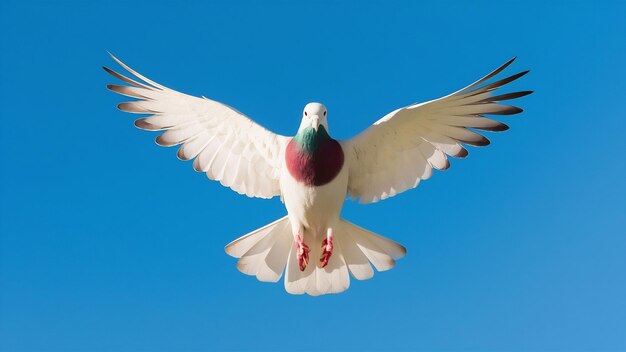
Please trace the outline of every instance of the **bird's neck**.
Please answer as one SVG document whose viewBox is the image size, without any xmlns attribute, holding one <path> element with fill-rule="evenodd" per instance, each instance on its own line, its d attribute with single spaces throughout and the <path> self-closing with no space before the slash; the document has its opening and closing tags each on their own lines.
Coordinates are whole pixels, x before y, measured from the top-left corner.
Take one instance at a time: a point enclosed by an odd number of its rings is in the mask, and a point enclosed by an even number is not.
<svg viewBox="0 0 626 352">
<path fill-rule="evenodd" d="M 298 133 L 293 139 L 297 144 L 300 150 L 306 153 L 311 154 L 323 143 L 331 139 L 328 133 L 323 125 L 320 125 L 317 131 L 312 127 L 307 127 L 298 132 Z"/>
</svg>

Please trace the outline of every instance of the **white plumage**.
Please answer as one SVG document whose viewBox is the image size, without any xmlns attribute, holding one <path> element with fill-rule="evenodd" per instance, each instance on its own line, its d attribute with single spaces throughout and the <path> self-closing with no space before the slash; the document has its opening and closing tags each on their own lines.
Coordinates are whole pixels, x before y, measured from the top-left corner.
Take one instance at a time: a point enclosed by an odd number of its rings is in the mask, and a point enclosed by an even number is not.
<svg viewBox="0 0 626 352">
<path fill-rule="evenodd" d="M 316 295 L 342 292 L 349 287 L 350 275 L 359 280 L 370 279 L 374 273 L 372 265 L 379 271 L 391 270 L 397 260 L 406 254 L 405 248 L 395 242 L 354 225 L 339 217 L 346 195 L 363 203 L 376 202 L 415 187 L 433 174 L 431 169 L 446 170 L 450 165 L 448 156 L 464 158 L 468 154 L 463 144 L 482 146 L 490 143 L 478 130 L 505 131 L 508 126 L 483 115 L 507 115 L 522 112 L 520 108 L 500 104 L 501 101 L 522 97 L 532 92 L 526 91 L 496 95 L 496 89 L 524 75 L 527 71 L 481 86 L 512 63 L 513 59 L 471 85 L 442 98 L 398 109 L 386 115 L 356 137 L 337 143 L 327 134 L 326 108 L 321 104 L 313 103 L 306 105 L 297 137 L 287 137 L 270 132 L 233 108 L 210 99 L 190 96 L 167 88 L 141 75 L 114 57 L 113 58 L 139 81 L 127 77 L 105 67 L 106 71 L 131 86 L 109 85 L 110 90 L 139 100 L 118 104 L 119 109 L 127 112 L 151 115 L 134 121 L 138 128 L 155 131 L 166 131 L 156 138 L 158 144 L 164 146 L 180 145 L 176 156 L 182 160 L 193 160 L 193 168 L 237 192 L 252 197 L 269 198 L 280 195 L 287 209 L 288 215 L 232 242 L 225 247 L 228 254 L 239 259 L 236 267 L 243 273 L 256 276 L 260 281 L 277 282 L 284 273 L 286 290 L 291 293 Z M 308 257 L 321 259 L 317 264 L 309 263 Z"/>
<path fill-rule="evenodd" d="M 448 96 L 427 102 L 412 105 L 393 111 L 376 122 L 370 127 L 354 138 L 345 142 L 344 146 L 353 160 L 350 164 L 349 193 L 353 199 L 360 198 L 360 203 L 371 203 L 390 197 L 417 186 L 421 180 L 429 178 L 432 174 L 432 168 L 446 170 L 450 165 L 446 155 L 463 158 L 468 154 L 462 144 L 478 146 L 488 145 L 490 141 L 479 133 L 468 128 L 491 131 L 503 131 L 509 128 L 505 124 L 482 116 L 483 114 L 502 115 L 516 114 L 523 111 L 516 107 L 498 104 L 499 101 L 520 97 L 532 93 L 525 91 L 495 96 L 491 93 L 499 87 L 524 75 L 526 71 L 479 88 L 477 86 L 496 75 L 512 63 L 512 59 L 480 80 Z"/>
<path fill-rule="evenodd" d="M 136 72 L 113 56 L 120 65 L 145 83 L 141 83 L 105 68 L 110 73 L 133 86 L 108 85 L 108 89 L 141 100 L 119 104 L 121 110 L 132 113 L 151 114 L 149 117 L 136 120 L 135 125 L 141 129 L 155 131 L 166 130 L 155 140 L 160 146 L 181 145 L 176 155 L 182 160 L 195 159 L 193 163 L 194 170 L 205 172 L 210 179 L 215 180 L 239 193 L 252 197 L 271 198 L 280 194 L 279 180 L 280 172 L 280 153 L 290 138 L 277 135 L 265 129 L 234 109 L 218 102 L 203 98 L 194 97 L 169 89 L 150 80 Z"/>
</svg>

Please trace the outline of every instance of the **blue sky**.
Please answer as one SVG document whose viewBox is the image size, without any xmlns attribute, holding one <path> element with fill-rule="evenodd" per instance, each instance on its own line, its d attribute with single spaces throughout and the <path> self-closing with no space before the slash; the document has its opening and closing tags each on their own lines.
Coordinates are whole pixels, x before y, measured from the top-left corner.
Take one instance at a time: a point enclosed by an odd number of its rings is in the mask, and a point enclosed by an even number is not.
<svg viewBox="0 0 626 352">
<path fill-rule="evenodd" d="M 625 2 L 326 2 L 138 2 L 6 1 L 0 3 L 0 101 L 2 106 L 0 196 L 0 350 L 5 351 L 396 350 L 564 351 L 579 350 L 611 351 L 626 350 L 626 187 L 624 92 L 626 88 Z M 113 80 L 99 66 L 116 67 L 105 51 L 109 50 L 157 82 L 191 94 L 202 95 L 230 104 L 277 133 L 294 134 L 305 102 L 320 101 L 328 106 L 331 131 L 336 138 L 349 138 L 394 108 L 443 96 L 477 79 L 513 56 L 519 57 L 508 73 L 531 69 L 531 73 L 508 89 L 535 89 L 536 93 L 519 101 L 525 113 L 501 119 L 512 127 L 505 133 L 489 135 L 492 146 L 472 149 L 467 160 L 453 160 L 451 169 L 437 173 L 417 189 L 373 205 L 346 204 L 343 215 L 351 221 L 403 243 L 409 252 L 396 268 L 363 282 L 354 281 L 344 294 L 316 297 L 287 295 L 281 284 L 262 283 L 240 273 L 222 247 L 234 238 L 285 215 L 280 200 L 248 199 L 218 185 L 175 158 L 175 150 L 156 147 L 153 134 L 133 128 L 133 117 L 114 109 L 124 99 L 104 89 Z"/>
</svg>

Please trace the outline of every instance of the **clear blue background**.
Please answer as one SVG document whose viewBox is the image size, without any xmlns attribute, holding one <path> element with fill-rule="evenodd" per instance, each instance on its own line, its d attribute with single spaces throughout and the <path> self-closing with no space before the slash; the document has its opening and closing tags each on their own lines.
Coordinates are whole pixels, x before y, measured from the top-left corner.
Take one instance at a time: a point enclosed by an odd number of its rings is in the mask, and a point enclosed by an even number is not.
<svg viewBox="0 0 626 352">
<path fill-rule="evenodd" d="M 364 350 L 626 350 L 625 94 L 626 90 L 626 6 L 624 2 L 382 2 L 150 2 L 4 1 L 0 8 L 1 68 L 1 183 L 0 350 L 9 351 Z M 343 215 L 355 223 L 404 243 L 409 252 L 396 268 L 363 282 L 353 281 L 346 294 L 315 297 L 287 295 L 281 284 L 261 283 L 238 272 L 222 247 L 234 238 L 285 215 L 280 200 L 247 199 L 194 172 L 190 164 L 176 160 L 175 150 L 156 147 L 153 134 L 133 128 L 133 116 L 116 111 L 115 105 L 125 99 L 106 90 L 104 85 L 115 82 L 99 66 L 117 67 L 106 53 L 107 49 L 158 82 L 194 95 L 204 95 L 232 105 L 279 134 L 293 134 L 297 128 L 304 103 L 317 100 L 328 105 L 331 131 L 338 138 L 349 138 L 394 108 L 443 96 L 473 81 L 515 55 L 520 56 L 508 73 L 531 69 L 531 73 L 507 89 L 533 89 L 536 93 L 517 102 L 526 112 L 502 119 L 512 127 L 505 133 L 489 135 L 493 143 L 488 148 L 471 148 L 467 160 L 453 160 L 451 170 L 439 172 L 412 191 L 368 207 L 347 202 Z"/>
</svg>

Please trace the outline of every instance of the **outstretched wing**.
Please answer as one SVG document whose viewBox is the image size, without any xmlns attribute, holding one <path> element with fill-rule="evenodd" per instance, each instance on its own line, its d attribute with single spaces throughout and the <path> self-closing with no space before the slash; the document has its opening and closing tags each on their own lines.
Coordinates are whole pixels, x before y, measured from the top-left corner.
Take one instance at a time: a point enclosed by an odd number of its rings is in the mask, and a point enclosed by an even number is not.
<svg viewBox="0 0 626 352">
<path fill-rule="evenodd" d="M 450 166 L 447 156 L 463 158 L 469 154 L 462 144 L 478 146 L 489 145 L 489 140 L 475 130 L 496 131 L 508 130 L 508 126 L 500 122 L 485 117 L 482 115 L 508 115 L 520 113 L 522 109 L 512 106 L 498 104 L 499 102 L 529 95 L 532 91 L 525 91 L 495 95 L 496 89 L 525 75 L 528 70 L 495 82 L 481 86 L 485 82 L 499 73 L 513 62 L 514 58 L 476 82 L 450 95 L 431 101 L 412 105 L 393 111 L 353 138 L 342 143 L 347 159 L 349 171 L 348 191 L 353 199 L 360 198 L 360 203 L 369 203 L 379 201 L 416 187 L 420 181 L 429 178 L 432 173 L 432 168 L 444 170 Z"/>
<path fill-rule="evenodd" d="M 126 112 L 152 115 L 135 121 L 135 126 L 141 129 L 153 131 L 166 131 L 155 139 L 158 145 L 165 146 L 181 145 L 177 154 L 180 160 L 194 159 L 193 166 L 196 171 L 205 172 L 210 179 L 215 180 L 239 193 L 252 197 L 269 198 L 280 195 L 279 181 L 282 150 L 288 141 L 287 137 L 272 133 L 233 108 L 213 100 L 186 95 L 163 86 L 139 74 L 112 55 L 113 59 L 141 82 L 122 75 L 104 66 L 106 72 L 131 85 L 108 85 L 107 88 L 119 94 L 140 99 L 135 101 L 118 104 L 119 109 Z"/>
</svg>

